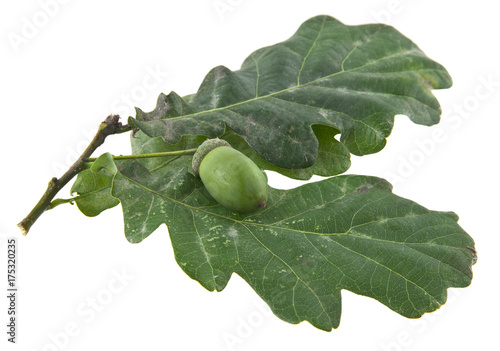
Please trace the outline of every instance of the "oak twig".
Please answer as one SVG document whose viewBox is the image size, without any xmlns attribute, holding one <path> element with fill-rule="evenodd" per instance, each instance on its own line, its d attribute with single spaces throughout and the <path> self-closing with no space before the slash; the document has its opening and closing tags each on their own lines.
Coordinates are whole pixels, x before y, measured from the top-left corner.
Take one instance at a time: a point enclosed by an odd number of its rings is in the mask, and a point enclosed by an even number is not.
<svg viewBox="0 0 500 351">
<path fill-rule="evenodd" d="M 74 177 L 80 172 L 86 168 L 85 164 L 87 160 L 98 147 L 103 144 L 107 136 L 132 130 L 128 125 L 122 125 L 119 121 L 119 115 L 110 115 L 100 124 L 96 134 L 88 146 L 71 167 L 58 179 L 55 177 L 49 181 L 46 191 L 31 211 L 18 225 L 24 235 L 26 235 L 32 226 L 41 215 L 45 211 L 50 208 L 51 201 L 60 190 Z"/>
</svg>

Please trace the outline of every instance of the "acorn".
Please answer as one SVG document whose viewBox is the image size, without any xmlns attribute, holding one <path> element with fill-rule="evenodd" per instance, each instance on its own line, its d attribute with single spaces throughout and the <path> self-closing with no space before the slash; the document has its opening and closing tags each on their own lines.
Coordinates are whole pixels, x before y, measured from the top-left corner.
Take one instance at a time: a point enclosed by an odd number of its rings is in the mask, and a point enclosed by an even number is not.
<svg viewBox="0 0 500 351">
<path fill-rule="evenodd" d="M 205 187 L 212 197 L 222 206 L 234 212 L 245 214 L 255 212 L 266 206 L 266 203 L 268 194 L 267 177 L 263 171 L 249 158 L 239 151 L 232 148 L 230 144 L 224 140 L 216 138 L 207 140 L 200 145 L 193 157 L 192 164 L 193 172 L 196 176 L 200 177 Z"/>
</svg>

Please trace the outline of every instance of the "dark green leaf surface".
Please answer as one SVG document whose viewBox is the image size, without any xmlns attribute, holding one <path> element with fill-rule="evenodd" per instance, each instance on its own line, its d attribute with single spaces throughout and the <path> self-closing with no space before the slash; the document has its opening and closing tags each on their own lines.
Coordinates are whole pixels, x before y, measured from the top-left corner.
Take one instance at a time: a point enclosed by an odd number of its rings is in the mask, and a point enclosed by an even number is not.
<svg viewBox="0 0 500 351">
<path fill-rule="evenodd" d="M 183 135 L 204 135 L 210 137 L 220 136 L 228 129 L 240 137 L 266 162 L 282 169 L 308 169 L 316 174 L 334 175 L 346 168 L 331 169 L 330 165 L 345 162 L 345 157 L 351 153 L 361 155 L 377 152 L 383 148 L 392 129 L 395 115 L 406 114 L 414 123 L 431 126 L 439 121 L 441 109 L 431 90 L 451 87 L 451 79 L 444 67 L 430 59 L 412 42 L 392 27 L 381 24 L 346 26 L 332 17 L 318 16 L 303 23 L 295 34 L 286 41 L 254 51 L 243 63 L 240 70 L 232 71 L 222 66 L 216 67 L 207 74 L 197 93 L 184 99 L 173 92 L 168 95 L 160 95 L 156 108 L 147 114 L 138 109 L 136 118 L 129 118 L 129 123 L 138 128 L 151 137 L 161 137 L 169 143 L 177 143 Z M 323 128 L 313 129 L 314 125 L 327 126 L 333 131 L 329 136 L 322 134 Z M 336 150 L 326 159 L 320 155 L 323 150 Z M 332 136 L 341 133 L 340 142 Z"/>
<path fill-rule="evenodd" d="M 301 169 L 288 169 L 278 167 L 267 161 L 261 157 L 240 137 L 232 132 L 226 134 L 223 138 L 231 144 L 231 146 L 243 153 L 251 159 L 262 169 L 274 171 L 291 178 L 296 179 L 306 180 L 310 179 L 313 175 L 326 176 L 341 174 L 348 170 L 351 164 L 350 158 L 350 154 L 343 145 L 333 137 L 336 133 L 333 128 L 323 125 L 315 125 L 312 127 L 318 140 L 318 155 L 315 163 L 309 167 Z"/>
<path fill-rule="evenodd" d="M 390 184 L 380 178 L 351 175 L 334 177 L 286 191 L 270 189 L 268 207 L 252 215 L 237 215 L 223 208 L 212 199 L 200 182 L 184 168 L 176 169 L 162 167 L 151 173 L 137 161 L 121 163 L 113 182 L 112 195 L 120 199 L 123 208 L 126 238 L 133 243 L 141 242 L 163 223 L 167 224 L 177 262 L 184 271 L 208 290 L 223 291 L 233 272 L 244 278 L 268 304 L 277 316 L 291 323 L 306 321 L 323 330 L 330 330 L 339 326 L 341 311 L 341 290 L 345 289 L 374 298 L 403 316 L 414 318 L 438 308 L 446 301 L 448 287 L 464 287 L 470 284 L 472 276 L 471 266 L 475 261 L 474 241 L 457 223 L 458 218 L 454 213 L 431 211 L 411 201 L 392 194 Z"/>
</svg>

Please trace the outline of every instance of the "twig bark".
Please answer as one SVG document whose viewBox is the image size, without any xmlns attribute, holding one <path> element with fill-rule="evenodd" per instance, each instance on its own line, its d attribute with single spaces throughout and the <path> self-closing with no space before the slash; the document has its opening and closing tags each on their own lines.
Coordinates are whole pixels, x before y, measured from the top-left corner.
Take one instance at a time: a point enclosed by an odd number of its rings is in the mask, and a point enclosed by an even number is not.
<svg viewBox="0 0 500 351">
<path fill-rule="evenodd" d="M 94 151 L 101 145 L 103 144 L 107 136 L 132 130 L 128 125 L 122 125 L 119 121 L 119 115 L 110 115 L 101 123 L 96 134 L 88 146 L 72 166 L 58 179 L 55 177 L 50 180 L 48 184 L 47 189 L 36 205 L 31 211 L 18 225 L 25 236 L 36 221 L 50 206 L 51 201 L 60 190 L 74 177 L 80 172 L 85 169 L 85 164 Z"/>
</svg>

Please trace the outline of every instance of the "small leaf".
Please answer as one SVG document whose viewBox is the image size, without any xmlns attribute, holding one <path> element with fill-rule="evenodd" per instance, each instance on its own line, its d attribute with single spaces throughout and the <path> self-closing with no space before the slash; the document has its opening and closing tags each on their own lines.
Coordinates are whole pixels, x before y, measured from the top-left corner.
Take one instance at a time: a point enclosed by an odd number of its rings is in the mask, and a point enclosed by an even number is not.
<svg viewBox="0 0 500 351">
<path fill-rule="evenodd" d="M 71 189 L 72 194 L 77 193 L 78 195 L 74 199 L 80 211 L 87 216 L 92 217 L 99 215 L 103 211 L 119 204 L 119 200 L 111 195 L 111 186 L 113 178 L 117 171 L 112 155 L 107 152 L 96 159 L 90 169 L 87 169 L 79 173 Z"/>
<path fill-rule="evenodd" d="M 114 176 L 117 172 L 118 171 L 112 156 L 110 153 L 104 153 L 93 162 L 90 168 L 92 172 L 96 173 L 101 172 L 106 173 L 110 176 Z"/>
<path fill-rule="evenodd" d="M 328 330 L 339 326 L 341 311 L 341 290 L 346 289 L 356 293 L 374 298 L 403 316 L 415 318 L 439 308 L 447 300 L 447 287 L 468 287 L 472 278 L 471 268 L 476 258 L 473 239 L 457 224 L 458 217 L 454 213 L 431 211 L 411 201 L 392 194 L 390 184 L 380 178 L 351 175 L 334 177 L 286 191 L 270 189 L 268 207 L 252 215 L 237 215 L 220 206 L 212 199 L 198 179 L 184 169 L 161 168 L 151 173 L 138 162 L 125 162 L 120 165 L 113 183 L 112 195 L 120 199 L 123 207 L 126 237 L 131 242 L 141 242 L 163 223 L 167 224 L 177 262 L 185 272 L 208 290 L 223 291 L 233 272 L 244 278 L 268 304 L 277 316 L 293 324 L 306 320 L 319 329 Z"/>
<path fill-rule="evenodd" d="M 174 92 L 159 96 L 156 108 L 147 114 L 138 108 L 136 118 L 129 117 L 129 124 L 138 128 L 151 137 L 161 137 L 169 143 L 177 143 L 183 135 L 222 136 L 228 129 L 240 137 L 264 160 L 280 169 L 299 169 L 310 168 L 308 172 L 320 172 L 324 175 L 335 175 L 340 169 L 331 169 L 330 165 L 337 163 L 336 155 L 345 160 L 345 153 L 363 155 L 378 152 L 383 148 L 392 129 L 395 115 L 404 114 L 417 124 L 432 125 L 439 121 L 441 109 L 431 90 L 451 87 L 451 79 L 444 67 L 428 58 L 415 44 L 392 27 L 382 24 L 347 26 L 329 16 L 317 16 L 303 23 L 295 34 L 286 41 L 254 51 L 243 63 L 240 70 L 232 71 L 222 66 L 216 67 L 207 74 L 197 93 L 183 99 Z M 334 148 L 333 159 L 325 159 L 317 154 Z M 327 126 L 333 134 L 327 139 L 323 134 Z M 340 143 L 332 137 L 340 132 Z"/>
</svg>

